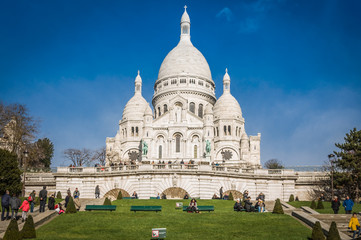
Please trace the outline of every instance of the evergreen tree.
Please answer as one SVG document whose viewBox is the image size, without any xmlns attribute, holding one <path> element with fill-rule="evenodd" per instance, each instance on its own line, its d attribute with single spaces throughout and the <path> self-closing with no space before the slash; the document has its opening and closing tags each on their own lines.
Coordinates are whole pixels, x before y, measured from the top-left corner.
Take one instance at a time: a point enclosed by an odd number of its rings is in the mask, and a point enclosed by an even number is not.
<svg viewBox="0 0 361 240">
<path fill-rule="evenodd" d="M 273 213 L 278 214 L 284 214 L 284 212 L 281 204 L 280 199 L 276 199 L 275 205 L 274 206 Z"/>
<path fill-rule="evenodd" d="M 105 199 L 103 205 L 112 205 L 110 199 L 106 198 Z"/>
<path fill-rule="evenodd" d="M 312 240 L 325 240 L 325 238 L 319 221 L 316 221 L 315 225 L 313 226 L 312 233 Z"/>
<path fill-rule="evenodd" d="M 56 197 L 56 198 L 61 199 L 62 199 L 62 196 L 60 191 L 58 191 Z"/>
<path fill-rule="evenodd" d="M 21 238 L 21 234 L 20 234 L 17 222 L 15 219 L 12 219 L 10 223 L 7 228 L 7 229 L 3 238 L 3 240 L 20 240 Z"/>
<path fill-rule="evenodd" d="M 12 193 L 13 193 L 17 194 L 21 192 L 22 188 L 21 177 L 21 172 L 18 166 L 18 160 L 16 155 L 9 152 L 9 151 L 2 149 L 0 149 L 0 180 L 1 178 L 0 185 L 0 195 L 3 195 L 7 189 Z"/>
<path fill-rule="evenodd" d="M 337 226 L 335 222 L 333 220 L 332 222 L 328 233 L 327 240 L 341 240 L 338 229 L 337 230 Z"/>
<path fill-rule="evenodd" d="M 33 218 L 30 214 L 27 218 L 25 223 L 21 232 L 21 235 L 23 239 L 27 239 L 36 238 L 36 234 L 35 227 L 34 223 Z"/>
<path fill-rule="evenodd" d="M 123 197 L 122 198 L 122 194 L 121 190 L 120 190 L 117 197 L 117 200 L 121 200 Z"/>
<path fill-rule="evenodd" d="M 38 141 L 36 143 L 39 148 L 41 148 L 44 154 L 44 156 L 40 159 L 39 159 L 42 164 L 43 164 L 45 168 L 50 168 L 51 160 L 53 158 L 54 150 L 54 144 L 47 138 L 43 138 L 45 139 L 38 139 Z"/>
<path fill-rule="evenodd" d="M 234 198 L 232 192 L 230 192 L 228 199 L 230 200 L 234 200 Z"/>
<path fill-rule="evenodd" d="M 317 205 L 316 209 L 324 209 L 324 206 L 322 201 L 320 200 L 319 199 Z"/>
<path fill-rule="evenodd" d="M 65 213 L 69 214 L 73 213 L 77 213 L 76 207 L 75 206 L 74 201 L 72 197 L 70 197 L 69 200 Z"/>
<path fill-rule="evenodd" d="M 314 199 L 311 203 L 310 208 L 312 209 L 316 209 L 316 203 Z"/>
<path fill-rule="evenodd" d="M 294 195 L 292 193 L 289 198 L 289 202 L 293 202 L 294 200 Z"/>
</svg>

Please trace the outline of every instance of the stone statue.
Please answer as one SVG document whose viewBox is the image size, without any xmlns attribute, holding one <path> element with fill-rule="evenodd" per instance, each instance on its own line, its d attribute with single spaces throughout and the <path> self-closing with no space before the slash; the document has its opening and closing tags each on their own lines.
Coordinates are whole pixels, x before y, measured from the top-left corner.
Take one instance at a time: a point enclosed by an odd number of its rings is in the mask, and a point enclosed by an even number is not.
<svg viewBox="0 0 361 240">
<path fill-rule="evenodd" d="M 206 156 L 209 156 L 210 154 L 211 148 L 211 144 L 209 140 L 206 140 Z"/>
<path fill-rule="evenodd" d="M 148 151 L 148 145 L 143 139 L 142 143 L 143 141 L 142 150 L 143 155 L 147 155 Z"/>
</svg>

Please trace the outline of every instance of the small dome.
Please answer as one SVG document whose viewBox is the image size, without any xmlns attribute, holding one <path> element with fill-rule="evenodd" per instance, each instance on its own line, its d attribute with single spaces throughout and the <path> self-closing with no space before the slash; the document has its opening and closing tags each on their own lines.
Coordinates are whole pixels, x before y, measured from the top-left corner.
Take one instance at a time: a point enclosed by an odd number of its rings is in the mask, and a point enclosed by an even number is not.
<svg viewBox="0 0 361 240">
<path fill-rule="evenodd" d="M 229 93 L 224 93 L 216 102 L 213 109 L 214 115 L 216 118 L 221 119 L 231 119 L 229 118 L 236 119 L 241 119 L 242 117 L 242 113 L 241 108 L 237 100 Z"/>
<path fill-rule="evenodd" d="M 143 120 L 144 114 L 146 110 L 149 105 L 147 101 L 143 98 L 141 94 L 135 94 L 127 103 L 123 111 L 123 115 L 122 120 Z"/>
<path fill-rule="evenodd" d="M 138 69 L 138 74 L 135 80 L 135 83 L 142 83 L 142 80 L 140 76 L 140 72 Z"/>
<path fill-rule="evenodd" d="M 182 22 L 186 22 L 190 23 L 190 18 L 186 10 L 187 6 L 183 7 L 185 8 L 185 10 L 183 14 L 181 20 L 181 24 Z"/>
<path fill-rule="evenodd" d="M 228 73 L 228 69 L 226 67 L 226 71 L 225 74 L 223 78 L 223 81 L 228 81 L 226 80 L 230 81 L 230 77 Z"/>
<path fill-rule="evenodd" d="M 207 104 L 205 110 L 205 115 L 208 114 L 213 114 L 213 106 L 211 104 Z"/>
</svg>

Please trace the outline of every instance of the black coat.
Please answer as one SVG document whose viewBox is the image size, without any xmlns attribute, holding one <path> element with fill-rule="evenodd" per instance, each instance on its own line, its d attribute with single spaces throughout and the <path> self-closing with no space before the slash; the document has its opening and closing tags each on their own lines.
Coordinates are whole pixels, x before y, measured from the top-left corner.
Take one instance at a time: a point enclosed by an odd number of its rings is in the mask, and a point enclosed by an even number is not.
<svg viewBox="0 0 361 240">
<path fill-rule="evenodd" d="M 49 210 L 54 210 L 55 206 L 55 199 L 53 197 L 49 197 L 48 202 L 48 206 Z"/>
<path fill-rule="evenodd" d="M 252 204 L 250 200 L 246 200 L 245 203 L 245 208 L 247 212 L 250 212 L 252 208 Z"/>
<path fill-rule="evenodd" d="M 9 207 L 10 203 L 10 195 L 6 194 L 5 193 L 2 197 L 1 203 L 3 207 Z"/>
<path fill-rule="evenodd" d="M 47 190 L 46 189 L 42 189 L 39 194 L 40 201 L 42 198 L 44 202 L 44 199 L 46 202 L 47 196 Z"/>
<path fill-rule="evenodd" d="M 239 210 L 243 209 L 243 207 L 241 203 L 235 202 L 234 207 L 235 210 Z"/>
<path fill-rule="evenodd" d="M 65 199 L 65 208 L 66 208 L 70 199 L 70 197 L 68 194 Z"/>
<path fill-rule="evenodd" d="M 335 201 L 334 199 L 331 203 L 331 208 L 334 210 L 339 210 L 339 208 L 341 204 L 339 200 Z"/>
</svg>

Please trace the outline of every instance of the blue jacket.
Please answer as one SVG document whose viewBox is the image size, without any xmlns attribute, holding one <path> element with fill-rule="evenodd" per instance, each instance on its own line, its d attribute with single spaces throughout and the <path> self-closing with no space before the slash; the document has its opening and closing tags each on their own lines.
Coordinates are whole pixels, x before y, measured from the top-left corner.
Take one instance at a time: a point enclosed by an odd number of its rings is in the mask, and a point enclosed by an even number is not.
<svg viewBox="0 0 361 240">
<path fill-rule="evenodd" d="M 1 202 L 2 206 L 7 207 L 9 207 L 10 201 L 10 197 L 9 195 L 5 193 L 2 197 L 2 198 Z"/>
<path fill-rule="evenodd" d="M 344 200 L 343 202 L 343 206 L 344 206 L 346 211 L 352 211 L 352 210 L 354 203 L 351 199 L 346 200 L 348 199 Z"/>
</svg>

